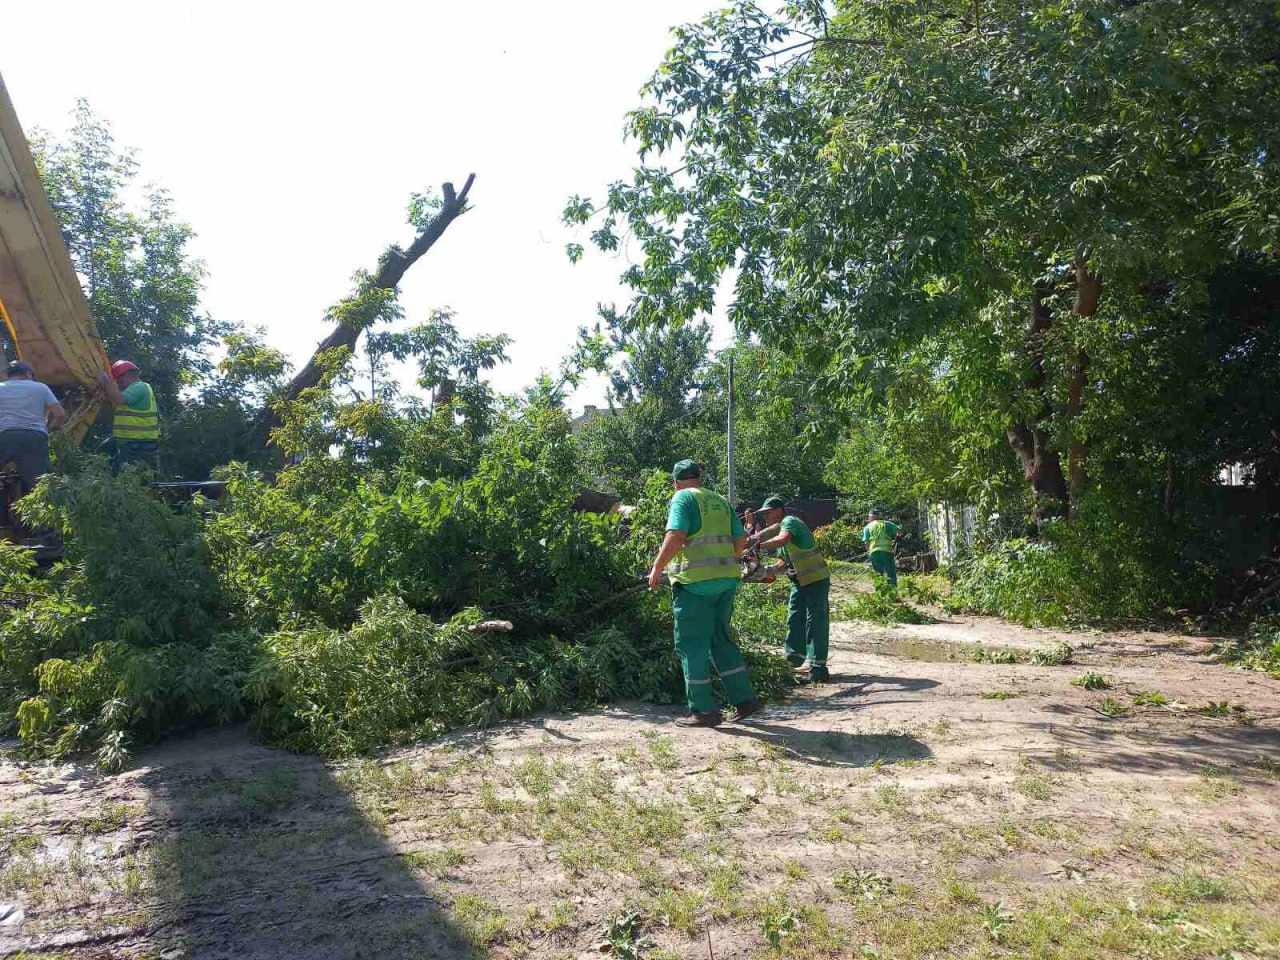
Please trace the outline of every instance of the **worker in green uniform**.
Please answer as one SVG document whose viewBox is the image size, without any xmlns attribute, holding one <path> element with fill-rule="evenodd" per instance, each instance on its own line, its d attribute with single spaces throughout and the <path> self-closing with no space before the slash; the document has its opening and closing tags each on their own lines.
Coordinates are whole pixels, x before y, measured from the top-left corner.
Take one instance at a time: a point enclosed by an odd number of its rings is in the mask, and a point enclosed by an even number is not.
<svg viewBox="0 0 1280 960">
<path fill-rule="evenodd" d="M 757 711 L 761 705 L 755 695 L 741 652 L 730 636 L 730 625 L 740 570 L 738 559 L 745 547 L 746 538 L 742 523 L 726 499 L 702 487 L 701 466 L 688 459 L 675 463 L 672 474 L 675 493 L 670 503 L 665 537 L 649 573 L 649 588 L 658 589 L 665 570 L 673 586 L 674 643 L 681 660 L 690 715 L 675 722 L 686 727 L 715 727 L 725 719 L 712 694 L 711 669 L 713 665 L 735 710 L 728 719 L 739 722 Z"/>
<path fill-rule="evenodd" d="M 144 464 L 154 471 L 158 469 L 158 444 L 160 433 L 157 402 L 154 391 L 150 385 L 141 379 L 141 373 L 136 364 L 127 360 L 119 360 L 112 364 L 110 374 L 100 372 L 99 377 L 108 401 L 113 409 L 112 436 L 103 446 L 111 451 L 113 473 L 130 462 Z"/>
<path fill-rule="evenodd" d="M 785 559 L 777 562 L 778 572 L 786 572 L 791 579 L 785 647 L 789 661 L 798 673 L 808 673 L 814 682 L 826 682 L 830 676 L 828 668 L 830 571 L 824 557 L 818 549 L 811 531 L 800 517 L 786 515 L 786 503 L 780 496 L 770 496 L 757 512 L 762 528 L 761 532 L 748 540 L 748 545 L 767 550 L 782 548 Z"/>
<path fill-rule="evenodd" d="M 861 540 L 868 545 L 870 565 L 874 573 L 884 576 L 892 587 L 897 588 L 897 571 L 894 551 L 894 541 L 905 533 L 898 524 L 886 519 L 882 519 L 878 511 L 872 510 L 868 515 L 868 521 L 862 531 Z"/>
</svg>

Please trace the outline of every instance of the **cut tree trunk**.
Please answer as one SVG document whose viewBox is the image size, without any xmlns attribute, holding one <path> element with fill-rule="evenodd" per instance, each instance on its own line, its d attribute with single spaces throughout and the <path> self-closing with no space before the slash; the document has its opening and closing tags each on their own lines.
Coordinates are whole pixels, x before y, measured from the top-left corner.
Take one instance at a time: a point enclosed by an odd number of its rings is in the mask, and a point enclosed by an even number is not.
<svg viewBox="0 0 1280 960">
<path fill-rule="evenodd" d="M 467 211 L 467 199 L 476 175 L 470 174 L 461 191 L 456 191 L 452 183 L 446 182 L 442 187 L 444 201 L 440 210 L 426 225 L 406 251 L 394 246 L 382 260 L 371 282 L 372 288 L 388 290 L 396 288 L 405 274 L 440 238 L 455 219 Z M 319 359 L 325 354 L 337 348 L 353 349 L 365 327 L 358 324 L 340 322 L 318 346 L 308 362 L 291 381 L 279 398 L 286 401 L 294 400 L 305 390 L 320 384 L 325 369 Z M 268 406 L 262 416 L 263 436 L 275 423 L 275 416 L 272 406 Z"/>
</svg>

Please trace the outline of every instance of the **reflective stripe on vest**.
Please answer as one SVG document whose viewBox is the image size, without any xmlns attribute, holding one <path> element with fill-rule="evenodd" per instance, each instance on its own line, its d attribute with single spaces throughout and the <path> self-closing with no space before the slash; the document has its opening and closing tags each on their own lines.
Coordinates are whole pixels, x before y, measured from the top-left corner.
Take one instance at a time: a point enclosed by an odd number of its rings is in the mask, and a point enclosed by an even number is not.
<svg viewBox="0 0 1280 960">
<path fill-rule="evenodd" d="M 739 575 L 737 558 L 734 552 L 732 529 L 732 508 L 724 498 L 713 492 L 697 488 L 691 488 L 700 513 L 701 528 L 698 534 L 691 537 L 669 566 L 668 573 L 672 581 L 685 584 L 715 579 L 737 579 Z"/>
<path fill-rule="evenodd" d="M 130 408 L 127 403 L 117 406 L 114 411 L 112 432 L 114 437 L 121 440 L 158 440 L 160 435 L 157 403 L 154 392 L 149 384 L 143 383 L 147 393 L 147 408 L 142 410 Z"/>
<path fill-rule="evenodd" d="M 794 540 L 784 548 L 798 584 L 802 587 L 829 578 L 830 574 L 828 566 L 822 553 L 816 548 L 804 549 L 795 545 Z"/>
</svg>

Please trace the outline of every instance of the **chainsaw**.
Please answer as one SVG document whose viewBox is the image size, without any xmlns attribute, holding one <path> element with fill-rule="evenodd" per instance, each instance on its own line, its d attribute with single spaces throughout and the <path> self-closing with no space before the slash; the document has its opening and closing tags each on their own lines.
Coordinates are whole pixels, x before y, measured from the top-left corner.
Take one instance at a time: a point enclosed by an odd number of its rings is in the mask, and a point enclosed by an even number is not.
<svg viewBox="0 0 1280 960">
<path fill-rule="evenodd" d="M 773 569 L 773 561 L 769 559 L 762 559 L 756 548 L 749 548 L 743 552 L 740 559 L 742 568 L 740 582 L 754 582 L 773 583 L 777 577 Z"/>
</svg>

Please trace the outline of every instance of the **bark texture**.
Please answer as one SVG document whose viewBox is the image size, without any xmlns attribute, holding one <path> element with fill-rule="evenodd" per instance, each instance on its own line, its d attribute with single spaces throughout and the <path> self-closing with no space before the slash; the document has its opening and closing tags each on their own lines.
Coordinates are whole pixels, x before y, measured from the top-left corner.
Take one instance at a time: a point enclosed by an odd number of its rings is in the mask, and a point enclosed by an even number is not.
<svg viewBox="0 0 1280 960">
<path fill-rule="evenodd" d="M 1008 441 L 1018 457 L 1031 492 L 1033 517 L 1037 524 L 1073 513 L 1088 485 L 1088 445 L 1075 428 L 1084 405 L 1090 364 L 1088 350 L 1078 346 L 1071 346 L 1065 359 L 1066 399 L 1061 422 L 1074 438 L 1068 443 L 1066 470 L 1052 435 L 1054 410 L 1046 360 L 1046 351 L 1055 320 L 1048 302 L 1053 290 L 1048 284 L 1037 284 L 1033 294 L 1026 336 L 1027 370 L 1023 385 L 1027 394 L 1036 399 L 1035 415 L 1014 422 L 1008 431 Z M 1091 317 L 1096 313 L 1102 290 L 1102 279 L 1080 259 L 1070 275 L 1075 295 L 1072 312 L 1081 317 Z"/>
<path fill-rule="evenodd" d="M 1048 397 L 1045 363 L 1045 340 L 1053 322 L 1051 312 L 1045 302 L 1050 292 L 1047 286 L 1037 285 L 1033 294 L 1027 329 L 1026 346 L 1029 362 L 1024 381 L 1024 388 L 1028 394 L 1037 398 L 1038 408 L 1033 418 L 1016 421 L 1008 430 L 1008 441 L 1018 456 L 1031 492 L 1033 517 L 1037 524 L 1066 514 L 1069 494 L 1059 454 L 1052 446 L 1049 431 L 1052 412 Z"/>
</svg>

